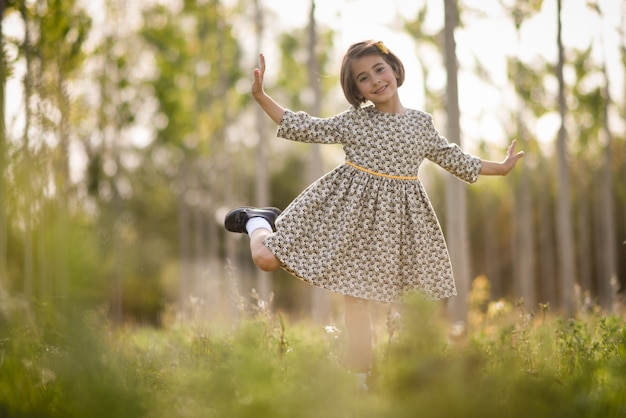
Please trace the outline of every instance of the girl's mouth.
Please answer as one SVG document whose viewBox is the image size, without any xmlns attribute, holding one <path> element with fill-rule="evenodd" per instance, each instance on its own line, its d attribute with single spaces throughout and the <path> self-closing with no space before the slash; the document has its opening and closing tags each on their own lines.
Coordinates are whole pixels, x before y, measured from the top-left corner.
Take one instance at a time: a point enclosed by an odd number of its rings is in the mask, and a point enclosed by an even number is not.
<svg viewBox="0 0 626 418">
<path fill-rule="evenodd" d="M 385 91 L 387 87 L 387 85 L 384 85 L 384 86 L 373 92 L 373 94 L 379 94 Z"/>
</svg>

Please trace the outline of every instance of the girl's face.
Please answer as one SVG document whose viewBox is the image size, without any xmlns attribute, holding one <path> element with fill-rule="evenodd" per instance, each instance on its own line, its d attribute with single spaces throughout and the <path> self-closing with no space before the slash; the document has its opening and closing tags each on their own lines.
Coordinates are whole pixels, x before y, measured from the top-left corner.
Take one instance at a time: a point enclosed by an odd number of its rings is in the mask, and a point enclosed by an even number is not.
<svg viewBox="0 0 626 418">
<path fill-rule="evenodd" d="M 352 73 L 359 93 L 364 99 L 369 100 L 378 108 L 387 104 L 391 104 L 398 99 L 397 92 L 397 75 L 390 65 L 379 55 L 368 55 L 354 60 L 352 67 Z"/>
</svg>

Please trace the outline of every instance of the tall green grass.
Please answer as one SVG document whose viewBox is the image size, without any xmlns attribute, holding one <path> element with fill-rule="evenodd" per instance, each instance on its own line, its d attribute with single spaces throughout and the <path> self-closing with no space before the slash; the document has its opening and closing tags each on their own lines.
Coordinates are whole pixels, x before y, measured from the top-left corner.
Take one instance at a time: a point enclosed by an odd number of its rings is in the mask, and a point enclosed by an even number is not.
<svg viewBox="0 0 626 418">
<path fill-rule="evenodd" d="M 521 306 L 497 310 L 497 315 L 478 310 L 465 336 L 451 338 L 435 304 L 417 298 L 408 302 L 399 321 L 395 317 L 376 328 L 376 366 L 367 392 L 361 391 L 343 366 L 344 336 L 341 327 L 320 327 L 304 322 L 292 323 L 280 314 L 259 310 L 235 323 L 205 321 L 159 329 L 135 327 L 112 327 L 101 313 L 80 311 L 62 314 L 46 306 L 6 308 L 0 317 L 0 417 L 386 417 L 618 417 L 626 415 L 626 327 L 622 317 L 593 314 L 568 321 L 548 315 L 538 318 L 528 315 Z"/>
</svg>

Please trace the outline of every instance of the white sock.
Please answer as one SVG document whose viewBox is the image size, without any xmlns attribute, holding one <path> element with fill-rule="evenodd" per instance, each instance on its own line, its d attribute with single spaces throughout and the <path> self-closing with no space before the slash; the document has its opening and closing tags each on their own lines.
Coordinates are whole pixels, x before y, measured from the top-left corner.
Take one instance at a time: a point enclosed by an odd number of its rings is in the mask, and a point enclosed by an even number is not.
<svg viewBox="0 0 626 418">
<path fill-rule="evenodd" d="M 266 229 L 272 232 L 272 228 L 269 222 L 265 218 L 256 216 L 258 217 L 253 217 L 248 220 L 246 224 L 246 229 L 250 238 L 252 235 L 257 229 Z"/>
</svg>

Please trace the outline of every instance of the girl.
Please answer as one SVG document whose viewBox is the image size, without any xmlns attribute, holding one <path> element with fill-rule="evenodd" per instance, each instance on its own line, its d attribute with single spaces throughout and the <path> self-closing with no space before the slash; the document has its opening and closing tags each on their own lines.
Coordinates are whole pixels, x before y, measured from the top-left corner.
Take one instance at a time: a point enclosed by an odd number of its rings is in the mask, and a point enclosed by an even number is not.
<svg viewBox="0 0 626 418">
<path fill-rule="evenodd" d="M 305 113 L 286 110 L 264 92 L 265 58 L 260 54 L 260 67 L 254 70 L 253 97 L 279 128 L 276 136 L 291 140 L 313 143 L 341 143 L 344 149 L 346 161 L 308 187 L 282 213 L 276 208 L 237 207 L 225 216 L 225 228 L 231 232 L 249 233 L 251 254 L 254 262 L 262 270 L 271 271 L 281 267 L 305 282 L 345 295 L 345 325 L 348 336 L 348 368 L 363 380 L 371 368 L 372 356 L 371 327 L 367 301 L 398 302 L 406 292 L 419 291 L 434 299 L 443 299 L 456 294 L 450 261 L 443 235 L 429 199 L 418 177 L 419 166 L 426 157 L 466 182 L 474 183 L 480 175 L 507 175 L 524 153 L 515 151 L 515 140 L 510 144 L 503 162 L 484 161 L 463 152 L 456 144 L 451 144 L 437 131 L 428 113 L 403 107 L 397 92 L 405 77 L 404 65 L 382 42 L 368 41 L 352 44 L 343 58 L 340 77 L 342 89 L 351 108 L 331 118 L 315 118 Z"/>
</svg>

